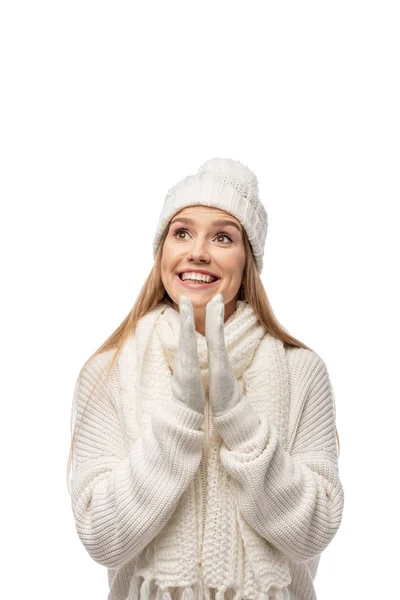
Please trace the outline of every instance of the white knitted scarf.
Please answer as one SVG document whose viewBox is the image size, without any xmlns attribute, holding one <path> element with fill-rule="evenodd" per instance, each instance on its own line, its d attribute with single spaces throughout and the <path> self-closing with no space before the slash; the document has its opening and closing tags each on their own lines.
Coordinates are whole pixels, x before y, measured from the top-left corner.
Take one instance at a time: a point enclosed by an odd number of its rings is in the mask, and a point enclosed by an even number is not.
<svg viewBox="0 0 400 600">
<path fill-rule="evenodd" d="M 241 516 L 238 506 L 235 482 L 228 475 L 219 458 L 222 439 L 213 429 L 208 396 L 208 370 L 206 337 L 196 332 L 199 359 L 204 388 L 206 393 L 205 420 L 202 428 L 207 429 L 201 464 L 195 476 L 183 494 L 174 513 L 163 529 L 135 560 L 135 574 L 132 579 L 128 600 L 132 598 L 164 600 L 242 599 L 251 600 L 285 600 L 289 598 L 287 587 L 291 581 L 289 565 L 284 555 L 259 535 Z M 140 320 L 133 335 L 129 338 L 120 355 L 122 399 L 130 438 L 134 442 L 149 426 L 152 412 L 159 406 L 171 401 L 171 380 L 179 336 L 180 322 L 179 313 L 163 301 Z M 289 403 L 289 386 L 287 368 L 283 343 L 266 332 L 247 302 L 238 300 L 235 312 L 225 322 L 224 328 L 226 348 L 235 374 L 245 394 L 258 414 L 265 414 L 275 426 L 286 450 Z M 207 484 L 205 490 L 200 477 L 206 473 Z M 201 543 L 203 517 L 205 522 L 203 543 Z"/>
</svg>

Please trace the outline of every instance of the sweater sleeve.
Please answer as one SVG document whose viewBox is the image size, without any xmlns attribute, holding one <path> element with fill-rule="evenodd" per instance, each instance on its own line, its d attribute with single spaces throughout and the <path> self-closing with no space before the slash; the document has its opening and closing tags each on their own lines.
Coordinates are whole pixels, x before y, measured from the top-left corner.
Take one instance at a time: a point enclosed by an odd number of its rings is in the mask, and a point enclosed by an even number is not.
<svg viewBox="0 0 400 600">
<path fill-rule="evenodd" d="M 290 453 L 284 449 L 276 428 L 264 415 L 258 416 L 245 394 L 234 409 L 214 419 L 214 424 L 224 441 L 220 453 L 221 461 L 229 474 L 238 484 L 238 502 L 242 516 L 260 535 L 294 562 L 305 562 L 318 556 L 331 542 L 341 523 L 344 500 L 344 492 L 339 478 L 335 430 L 335 408 L 333 391 L 325 363 L 316 353 L 310 350 L 297 348 L 289 350 L 289 374 L 291 394 L 291 405 L 299 405 L 296 433 Z"/>
<path fill-rule="evenodd" d="M 104 357 L 97 355 L 82 370 L 76 382 L 74 394 L 77 410 L 77 423 L 76 452 L 71 481 L 71 502 L 78 536 L 92 558 L 98 563 L 108 568 L 119 567 L 139 554 L 162 529 L 173 513 L 181 496 L 188 486 L 200 463 L 204 431 L 199 430 L 205 417 L 173 399 L 164 406 L 160 406 L 152 413 L 149 429 L 133 443 L 128 443 L 118 393 L 118 375 L 113 375 L 107 385 L 98 385 L 100 372 L 104 364 Z"/>
</svg>

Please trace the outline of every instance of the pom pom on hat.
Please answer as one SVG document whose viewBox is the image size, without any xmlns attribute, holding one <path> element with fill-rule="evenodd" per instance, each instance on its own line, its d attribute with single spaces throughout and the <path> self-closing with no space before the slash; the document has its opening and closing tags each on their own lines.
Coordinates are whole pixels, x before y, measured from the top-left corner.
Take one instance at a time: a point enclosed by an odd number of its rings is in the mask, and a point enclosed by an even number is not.
<svg viewBox="0 0 400 600">
<path fill-rule="evenodd" d="M 228 158 L 220 158 L 216 157 L 203 163 L 195 175 L 189 175 L 172 187 L 168 192 L 162 209 L 153 243 L 153 255 L 155 259 L 163 232 L 174 215 L 186 206 L 197 205 L 213 206 L 235 216 L 245 230 L 253 251 L 258 270 L 261 274 L 263 263 L 263 256 L 268 224 L 267 213 L 259 198 L 257 177 L 247 166 L 238 161 Z"/>
<path fill-rule="evenodd" d="M 217 173 L 221 175 L 230 175 L 243 183 L 243 184 L 253 188 L 258 192 L 258 181 L 256 175 L 246 166 L 240 162 L 229 158 L 224 159 L 218 158 L 215 158 L 208 160 L 201 165 L 198 172 L 199 174 L 208 173 Z"/>
</svg>

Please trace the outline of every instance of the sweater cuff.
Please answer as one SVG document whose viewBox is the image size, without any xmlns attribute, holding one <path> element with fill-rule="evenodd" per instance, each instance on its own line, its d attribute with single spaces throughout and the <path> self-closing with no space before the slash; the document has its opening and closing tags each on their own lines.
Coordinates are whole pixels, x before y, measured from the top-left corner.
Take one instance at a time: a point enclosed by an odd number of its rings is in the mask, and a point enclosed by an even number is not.
<svg viewBox="0 0 400 600">
<path fill-rule="evenodd" d="M 259 437 L 261 433 L 261 420 L 248 399 L 243 394 L 238 404 L 234 407 L 221 415 L 213 417 L 213 421 L 214 427 L 223 439 L 226 445 L 230 450 L 244 452 L 250 452 L 256 448 L 259 442 Z"/>
<path fill-rule="evenodd" d="M 162 415 L 165 420 L 179 427 L 186 429 L 200 430 L 205 418 L 203 413 L 200 413 L 190 408 L 182 402 L 172 397 L 161 409 Z"/>
</svg>

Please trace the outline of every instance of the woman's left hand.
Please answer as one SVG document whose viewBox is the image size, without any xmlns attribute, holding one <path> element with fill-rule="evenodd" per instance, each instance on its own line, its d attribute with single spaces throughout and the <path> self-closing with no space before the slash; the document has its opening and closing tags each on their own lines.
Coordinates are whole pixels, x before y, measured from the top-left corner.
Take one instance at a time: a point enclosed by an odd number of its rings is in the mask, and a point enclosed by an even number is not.
<svg viewBox="0 0 400 600">
<path fill-rule="evenodd" d="M 206 307 L 206 319 L 205 330 L 208 349 L 209 383 L 209 398 L 212 411 L 214 416 L 219 416 L 228 411 L 238 404 L 241 398 L 241 390 L 232 368 L 225 345 L 224 330 L 224 304 L 222 294 L 218 293 L 209 302 Z"/>
</svg>

